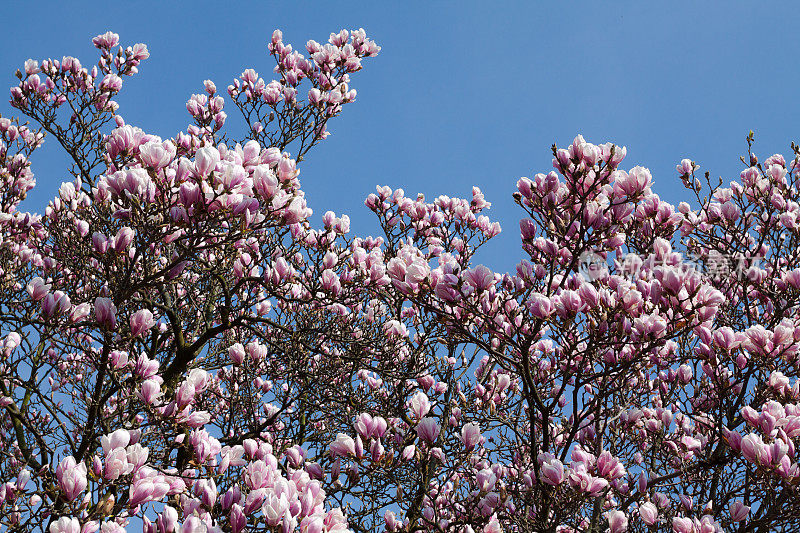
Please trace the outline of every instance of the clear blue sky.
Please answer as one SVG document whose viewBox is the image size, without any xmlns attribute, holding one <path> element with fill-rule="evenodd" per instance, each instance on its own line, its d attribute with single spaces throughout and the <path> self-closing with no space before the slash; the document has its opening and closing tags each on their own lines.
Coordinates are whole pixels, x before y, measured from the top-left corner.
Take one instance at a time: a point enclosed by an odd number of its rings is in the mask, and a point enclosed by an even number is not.
<svg viewBox="0 0 800 533">
<path fill-rule="evenodd" d="M 11 86 L 13 72 L 27 59 L 75 55 L 86 65 L 96 58 L 89 39 L 106 30 L 118 32 L 124 45 L 145 41 L 152 54 L 119 98 L 126 121 L 167 138 L 188 125 L 185 102 L 209 77 L 222 89 L 245 68 L 253 67 L 267 78 L 273 66 L 265 45 L 274 27 L 283 29 L 285 40 L 300 49 L 309 38 L 324 42 L 332 30 L 363 27 L 384 49 L 352 78 L 359 98 L 329 125 L 334 134 L 314 150 L 302 166 L 301 180 L 316 218 L 329 209 L 350 214 L 355 232 L 372 233 L 377 229 L 362 201 L 379 183 L 404 188 L 407 194 L 468 196 L 473 183 L 481 187 L 494 206 L 489 215 L 502 222 L 504 231 L 482 260 L 498 269 L 511 269 L 520 256 L 518 223 L 521 213 L 510 200 L 517 178 L 551 169 L 550 144 L 566 145 L 578 132 L 594 143 L 609 141 L 628 146 L 626 169 L 640 163 L 653 171 L 656 192 L 674 204 L 683 199 L 674 167 L 681 158 L 690 157 L 715 176 L 737 177 L 748 130 L 756 131 L 756 151 L 762 158 L 776 152 L 788 154 L 800 117 L 797 24 L 800 5 L 794 2 L 476 2 L 200 2 L 4 2 L 0 10 L 0 85 Z M 39 212 L 66 176 L 52 142 L 34 162 L 38 185 L 27 206 Z M 13 111 L 3 96 L 0 111 L 5 117 Z"/>
</svg>

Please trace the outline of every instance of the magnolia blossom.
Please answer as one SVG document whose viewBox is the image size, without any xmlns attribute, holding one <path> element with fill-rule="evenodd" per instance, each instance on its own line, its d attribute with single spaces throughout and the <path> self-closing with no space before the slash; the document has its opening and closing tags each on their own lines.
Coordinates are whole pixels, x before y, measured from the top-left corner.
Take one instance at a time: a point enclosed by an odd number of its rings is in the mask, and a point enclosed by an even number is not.
<svg viewBox="0 0 800 533">
<path fill-rule="evenodd" d="M 494 282 L 494 273 L 489 269 L 483 265 L 479 265 L 475 269 L 467 271 L 465 274 L 467 283 L 469 284 L 478 290 L 485 290 L 491 287 Z"/>
<path fill-rule="evenodd" d="M 81 525 L 77 518 L 71 517 L 61 517 L 49 525 L 49 533 L 81 533 Z"/>
<path fill-rule="evenodd" d="M 214 169 L 216 165 L 220 160 L 220 153 L 213 147 L 203 147 L 198 150 L 196 154 L 195 164 L 198 172 L 201 176 L 208 176 Z"/>
<path fill-rule="evenodd" d="M 610 529 L 612 533 L 621 533 L 627 531 L 628 525 L 628 519 L 626 515 L 621 511 L 617 510 L 613 510 L 608 513 L 608 521 Z"/>
<path fill-rule="evenodd" d="M 170 489 L 170 485 L 157 475 L 151 478 L 146 477 L 138 479 L 130 488 L 130 498 L 129 505 L 135 506 L 148 501 L 157 501 L 164 497 Z"/>
<path fill-rule="evenodd" d="M 142 309 L 133 314 L 130 318 L 131 333 L 135 338 L 149 331 L 155 324 L 152 312 L 146 309 Z"/>
<path fill-rule="evenodd" d="M 481 438 L 480 426 L 476 423 L 472 422 L 464 425 L 461 432 L 461 441 L 468 450 L 471 450 L 480 442 Z"/>
<path fill-rule="evenodd" d="M 122 448 L 115 448 L 106 453 L 104 470 L 103 475 L 106 480 L 115 480 L 122 476 L 130 473 L 133 471 L 134 465 L 128 462 L 128 457 L 126 451 Z"/>
<path fill-rule="evenodd" d="M 280 524 L 283 519 L 284 515 L 288 509 L 289 505 L 285 495 L 279 496 L 271 492 L 265 499 L 262 509 L 266 522 L 270 526 L 276 526 Z"/>
<path fill-rule="evenodd" d="M 337 436 L 336 441 L 330 445 L 330 452 L 333 457 L 342 456 L 351 456 L 355 455 L 355 441 L 347 435 L 340 433 Z"/>
<path fill-rule="evenodd" d="M 60 462 L 56 471 L 59 487 L 67 501 L 71 501 L 78 497 L 87 487 L 87 469 L 84 463 L 77 464 L 75 460 L 72 456 L 67 456 Z"/>
<path fill-rule="evenodd" d="M 104 452 L 108 453 L 115 449 L 127 447 L 130 442 L 131 438 L 130 432 L 125 429 L 118 429 L 112 433 L 101 438 L 101 444 Z"/>
<path fill-rule="evenodd" d="M 645 502 L 639 506 L 639 514 L 642 520 L 647 526 L 651 526 L 655 525 L 658 519 L 658 510 L 654 504 L 650 502 Z"/>
<path fill-rule="evenodd" d="M 151 405 L 161 396 L 161 386 L 157 379 L 147 379 L 142 383 L 139 394 L 140 397 L 146 404 Z"/>
<path fill-rule="evenodd" d="M 439 424 L 432 418 L 426 417 L 421 420 L 417 426 L 416 430 L 420 439 L 428 443 L 433 443 L 438 437 L 440 430 Z"/>
<path fill-rule="evenodd" d="M 750 507 L 745 505 L 739 501 L 735 501 L 730 504 L 729 509 L 731 520 L 734 522 L 740 522 L 746 519 L 750 511 Z"/>
<path fill-rule="evenodd" d="M 411 398 L 410 405 L 412 412 L 417 419 L 422 419 L 429 413 L 431 406 L 428 396 L 424 393 L 419 391 Z"/>
<path fill-rule="evenodd" d="M 690 518 L 684 517 L 676 517 L 672 519 L 672 529 L 674 533 L 694 533 L 695 531 L 694 522 Z"/>
<path fill-rule="evenodd" d="M 70 313 L 70 322 L 78 322 L 90 315 L 91 311 L 91 303 L 85 302 L 74 307 Z"/>
<path fill-rule="evenodd" d="M 564 480 L 565 473 L 563 464 L 558 459 L 551 457 L 544 460 L 541 465 L 541 470 L 542 480 L 549 485 L 555 486 L 561 484 Z"/>
<path fill-rule="evenodd" d="M 48 293 L 51 287 L 51 284 L 46 284 L 42 278 L 36 275 L 27 285 L 27 290 L 32 299 L 38 301 L 44 298 Z"/>
<path fill-rule="evenodd" d="M 115 329 L 117 324 L 116 319 L 117 308 L 109 298 L 99 297 L 95 300 L 95 316 L 98 322 L 109 329 Z"/>
</svg>

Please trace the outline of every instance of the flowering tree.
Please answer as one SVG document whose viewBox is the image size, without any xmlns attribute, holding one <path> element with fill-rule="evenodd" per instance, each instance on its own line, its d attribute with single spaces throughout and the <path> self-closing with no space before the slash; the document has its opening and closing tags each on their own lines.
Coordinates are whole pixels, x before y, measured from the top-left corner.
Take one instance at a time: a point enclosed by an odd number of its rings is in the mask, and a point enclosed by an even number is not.
<svg viewBox="0 0 800 533">
<path fill-rule="evenodd" d="M 347 215 L 324 214 L 322 227 L 312 227 L 296 164 L 327 135 L 326 123 L 356 98 L 349 77 L 381 49 L 361 31 L 340 31 L 324 45 L 309 40 L 306 59 L 274 33 L 268 49 L 278 65 L 269 84 L 250 68 L 228 87 L 229 103 L 241 112 L 247 130 L 227 126 L 224 99 L 210 80 L 186 105 L 194 123 L 167 141 L 125 123 L 113 98 L 148 55 L 146 46 L 119 47 L 116 33 L 94 38 L 101 59 L 89 70 L 74 58 L 26 62 L 10 102 L 35 125 L 0 117 L 0 524 L 9 531 L 114 532 L 142 524 L 144 532 L 247 531 L 486 531 L 767 531 L 800 529 L 797 451 L 800 440 L 800 385 L 797 380 L 800 336 L 800 209 L 797 184 L 800 153 L 795 145 L 791 164 L 778 154 L 761 162 L 749 151 L 740 180 L 725 187 L 695 175 L 697 165 L 686 159 L 677 168 L 691 202 L 674 207 L 652 193 L 650 172 L 642 166 L 623 171 L 624 147 L 590 144 L 580 136 L 566 149 L 553 149 L 553 172 L 519 180 L 514 198 L 525 214 L 520 224 L 523 257 L 512 274 L 474 264 L 473 256 L 501 227 L 480 213 L 490 205 L 476 187 L 470 200 L 441 196 L 431 203 L 382 186 L 365 200 L 383 228 L 380 237 L 353 237 Z M 71 176 L 41 216 L 20 209 L 34 183 L 30 157 L 49 133 L 72 160 Z"/>
</svg>

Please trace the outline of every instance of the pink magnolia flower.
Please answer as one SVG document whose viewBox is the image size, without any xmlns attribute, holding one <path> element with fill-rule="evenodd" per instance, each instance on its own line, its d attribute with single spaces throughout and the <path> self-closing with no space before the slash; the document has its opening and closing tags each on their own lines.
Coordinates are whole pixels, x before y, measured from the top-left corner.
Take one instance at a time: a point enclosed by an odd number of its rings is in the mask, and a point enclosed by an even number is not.
<svg viewBox="0 0 800 533">
<path fill-rule="evenodd" d="M 39 301 L 45 297 L 48 293 L 51 287 L 51 284 L 46 284 L 42 278 L 37 276 L 32 279 L 27 285 L 27 291 L 33 300 Z"/>
<path fill-rule="evenodd" d="M 130 322 L 131 332 L 134 337 L 137 337 L 149 331 L 155 324 L 152 312 L 147 309 L 142 309 L 134 313 L 130 318 Z"/>
<path fill-rule="evenodd" d="M 263 501 L 262 512 L 267 525 L 274 527 L 280 525 L 286 512 L 289 508 L 289 503 L 285 494 L 279 496 L 275 493 L 268 493 Z"/>
<path fill-rule="evenodd" d="M 428 443 L 432 443 L 437 440 L 440 430 L 439 425 L 434 418 L 426 417 L 420 421 L 416 428 L 416 432 L 421 440 Z"/>
<path fill-rule="evenodd" d="M 425 374 L 427 375 L 420 376 L 416 378 L 417 383 L 426 391 L 433 387 L 435 383 L 435 378 L 429 374 Z"/>
<path fill-rule="evenodd" d="M 254 168 L 252 175 L 253 186 L 255 190 L 260 196 L 266 200 L 272 199 L 276 194 L 279 188 L 279 182 L 273 171 L 266 165 L 259 165 Z"/>
<path fill-rule="evenodd" d="M 122 88 L 123 82 L 122 78 L 114 74 L 110 73 L 105 75 L 100 84 L 101 89 L 105 89 L 105 90 L 113 93 L 118 91 Z"/>
<path fill-rule="evenodd" d="M 421 419 L 427 415 L 431 409 L 431 405 L 427 395 L 421 391 L 419 391 L 411 398 L 410 405 L 411 411 L 415 418 Z"/>
<path fill-rule="evenodd" d="M 327 512 L 323 520 L 324 531 L 332 533 L 346 533 L 348 530 L 348 524 L 346 519 L 340 508 L 334 508 Z"/>
<path fill-rule="evenodd" d="M 154 140 L 144 143 L 139 147 L 140 155 L 143 164 L 154 169 L 158 169 L 166 167 L 175 156 L 176 151 L 175 147 L 170 141 L 162 142 Z"/>
<path fill-rule="evenodd" d="M 684 517 L 674 517 L 672 520 L 672 529 L 674 533 L 696 533 L 696 530 L 694 526 L 694 522 L 692 519 Z"/>
<path fill-rule="evenodd" d="M 607 517 L 611 533 L 622 533 L 626 531 L 628 527 L 628 519 L 626 515 L 621 511 L 617 510 L 609 511 Z"/>
<path fill-rule="evenodd" d="M 216 165 L 220 160 L 220 155 L 218 150 L 213 147 L 203 147 L 198 150 L 195 156 L 195 165 L 199 176 L 206 177 L 214 170 Z"/>
<path fill-rule="evenodd" d="M 384 519 L 387 531 L 393 531 L 399 527 L 400 525 L 397 520 L 394 512 L 387 510 L 384 515 Z"/>
<path fill-rule="evenodd" d="M 609 484 L 607 480 L 600 477 L 595 477 L 588 473 L 586 466 L 582 463 L 573 463 L 572 471 L 568 475 L 570 485 L 593 496 L 597 496 L 608 487 Z"/>
<path fill-rule="evenodd" d="M 229 347 L 228 351 L 228 355 L 231 360 L 234 364 L 239 365 L 244 361 L 245 355 L 245 350 L 244 346 L 240 343 L 235 343 Z"/>
<path fill-rule="evenodd" d="M 161 476 L 155 476 L 153 477 L 144 477 L 137 480 L 129 489 L 129 506 L 134 507 L 148 501 L 159 501 L 170 491 L 170 485 L 164 481 Z"/>
<path fill-rule="evenodd" d="M 194 398 L 197 393 L 194 384 L 189 381 L 185 381 L 178 386 L 178 390 L 175 394 L 175 400 L 178 405 L 178 409 L 182 409 L 194 401 Z"/>
<path fill-rule="evenodd" d="M 375 439 L 377 440 L 373 440 L 370 446 L 370 454 L 372 458 L 373 462 L 378 462 L 383 457 L 385 452 L 385 448 L 382 443 L 380 439 Z"/>
<path fill-rule="evenodd" d="M 149 455 L 149 449 L 138 443 L 129 446 L 126 451 L 126 457 L 128 462 L 132 467 L 132 471 L 135 472 L 145 464 Z"/>
<path fill-rule="evenodd" d="M 127 533 L 124 527 L 117 523 L 112 521 L 106 521 L 101 524 L 100 529 L 100 533 Z M 82 533 L 88 533 L 88 529 L 84 527 Z"/>
<path fill-rule="evenodd" d="M 24 67 L 25 73 L 28 75 L 32 75 L 41 72 L 38 61 L 31 59 L 25 60 Z"/>
<path fill-rule="evenodd" d="M 284 220 L 286 224 L 292 224 L 297 223 L 307 218 L 311 215 L 311 209 L 307 208 L 305 203 L 305 199 L 298 197 L 294 197 L 289 203 L 284 212 Z"/>
<path fill-rule="evenodd" d="M 534 293 L 530 298 L 528 306 L 532 314 L 535 318 L 544 319 L 548 318 L 554 311 L 554 307 L 550 299 L 546 296 L 539 293 Z"/>
<path fill-rule="evenodd" d="M 502 528 L 499 521 L 494 515 L 490 520 L 488 524 L 483 528 L 483 533 L 502 533 Z"/>
<path fill-rule="evenodd" d="M 676 167 L 679 174 L 684 175 L 692 173 L 694 167 L 692 161 L 689 159 L 682 159 L 680 163 Z"/>
<path fill-rule="evenodd" d="M 356 455 L 355 442 L 352 438 L 345 434 L 339 432 L 336 439 L 329 447 L 329 451 L 332 457 L 340 457 L 354 456 Z"/>
<path fill-rule="evenodd" d="M 11 354 L 20 344 L 22 340 L 21 336 L 16 332 L 10 332 L 6 337 L 0 345 L 2 348 L 3 353 L 7 356 Z"/>
<path fill-rule="evenodd" d="M 181 533 L 206 533 L 209 529 L 209 524 L 196 515 L 192 515 L 187 518 L 184 522 L 181 527 Z"/>
<path fill-rule="evenodd" d="M 541 465 L 541 480 L 549 485 L 556 486 L 561 484 L 564 480 L 565 475 L 563 463 L 554 457 L 549 457 L 544 460 Z"/>
<path fill-rule="evenodd" d="M 769 451 L 760 436 L 753 434 L 749 434 L 744 437 L 741 440 L 740 448 L 742 453 L 747 460 L 756 464 L 764 463 L 768 463 L 767 457 Z"/>
<path fill-rule="evenodd" d="M 750 512 L 750 507 L 745 505 L 740 501 L 735 501 L 730 504 L 729 509 L 730 514 L 732 522 L 740 522 L 746 519 Z"/>
<path fill-rule="evenodd" d="M 369 438 L 371 436 L 373 429 L 373 417 L 368 413 L 361 413 L 355 420 L 354 427 L 359 434 L 360 435 L 365 438 Z"/>
<path fill-rule="evenodd" d="M 658 519 L 658 509 L 653 503 L 647 502 L 639 505 L 639 513 L 642 520 L 646 525 L 651 526 L 655 525 Z"/>
<path fill-rule="evenodd" d="M 416 447 L 413 445 L 407 445 L 403 450 L 401 454 L 402 458 L 407 461 L 412 459 L 415 455 L 416 451 Z"/>
<path fill-rule="evenodd" d="M 296 162 L 292 159 L 285 155 L 278 161 L 277 170 L 277 174 L 281 181 L 287 181 L 293 178 L 297 175 L 296 166 Z"/>
<path fill-rule="evenodd" d="M 104 234 L 95 231 L 92 235 L 92 242 L 94 250 L 99 254 L 103 254 L 107 252 L 109 245 L 109 241 Z"/>
<path fill-rule="evenodd" d="M 561 316 L 571 316 L 584 309 L 585 305 L 582 301 L 577 291 L 567 290 L 563 290 L 559 295 L 554 298 L 556 311 Z"/>
<path fill-rule="evenodd" d="M 115 46 L 119 43 L 119 35 L 115 33 L 109 31 L 104 34 L 99 35 L 93 38 L 92 42 L 97 48 L 102 49 L 109 49 Z"/>
<path fill-rule="evenodd" d="M 117 253 L 124 253 L 132 243 L 135 236 L 135 232 L 129 227 L 125 226 L 118 231 L 114 239 L 114 247 Z"/>
<path fill-rule="evenodd" d="M 411 285 L 416 285 L 421 283 L 428 278 L 431 272 L 430 266 L 421 259 L 417 259 L 410 265 L 406 269 L 405 278 L 405 282 Z"/>
<path fill-rule="evenodd" d="M 403 338 L 408 337 L 409 333 L 407 328 L 404 323 L 397 320 L 391 320 L 386 322 L 384 326 L 384 332 L 391 338 L 398 337 Z"/>
<path fill-rule="evenodd" d="M 479 490 L 484 493 L 488 493 L 494 489 L 497 482 L 497 474 L 490 468 L 484 468 L 476 473 L 476 483 Z"/>
<path fill-rule="evenodd" d="M 67 311 L 72 307 L 69 296 L 59 290 L 52 293 L 48 293 L 45 297 L 42 303 L 42 308 L 43 314 L 47 317 L 53 317 L 58 315 Z"/>
<path fill-rule="evenodd" d="M 602 477 L 613 480 L 625 475 L 625 469 L 618 459 L 614 457 L 605 449 L 597 458 L 597 473 Z"/>
<path fill-rule="evenodd" d="M 373 426 L 371 435 L 375 438 L 383 438 L 387 431 L 388 427 L 387 420 L 380 416 L 374 416 L 373 419 Z"/>
<path fill-rule="evenodd" d="M 652 178 L 649 170 L 640 166 L 636 166 L 628 172 L 620 171 L 616 172 L 617 176 L 614 185 L 615 191 L 627 196 L 632 196 L 644 192 L 650 185 Z"/>
<path fill-rule="evenodd" d="M 488 289 L 494 285 L 494 273 L 486 267 L 482 265 L 479 265 L 473 269 L 465 271 L 464 276 L 466 282 L 477 290 L 484 290 Z"/>
<path fill-rule="evenodd" d="M 202 427 L 211 420 L 211 416 L 209 412 L 205 411 L 185 412 L 191 409 L 187 407 L 177 418 L 178 422 L 187 424 L 189 427 L 196 428 Z"/>
<path fill-rule="evenodd" d="M 64 496 L 67 501 L 72 501 L 84 491 L 87 485 L 87 470 L 86 466 L 82 461 L 79 466 L 72 456 L 67 456 L 60 462 L 56 471 L 56 475 L 59 486 Z"/>
<path fill-rule="evenodd" d="M 134 465 L 129 463 L 126 451 L 122 448 L 116 448 L 106 453 L 105 464 L 103 473 L 103 477 L 108 480 L 116 480 L 121 476 L 129 474 L 133 471 Z"/>
<path fill-rule="evenodd" d="M 135 374 L 143 379 L 147 379 L 155 376 L 159 367 L 159 361 L 155 359 L 148 359 L 146 355 L 142 352 L 136 360 L 134 367 Z"/>
<path fill-rule="evenodd" d="M 114 449 L 127 447 L 131 440 L 131 435 L 129 431 L 125 429 L 119 429 L 110 434 L 101 437 L 101 445 L 105 453 L 107 454 Z"/>
<path fill-rule="evenodd" d="M 51 523 L 49 527 L 49 533 L 81 533 L 81 525 L 77 518 L 71 517 L 65 517 L 61 516 L 58 520 Z"/>
<path fill-rule="evenodd" d="M 95 315 L 98 322 L 102 325 L 109 329 L 115 329 L 117 324 L 116 317 L 117 308 L 109 298 L 99 297 L 95 301 Z"/>
<path fill-rule="evenodd" d="M 463 425 L 461 433 L 461 440 L 467 450 L 471 450 L 481 441 L 481 433 L 479 424 L 473 422 Z"/>
<path fill-rule="evenodd" d="M 244 477 L 245 482 L 250 489 L 259 489 L 265 487 L 272 482 L 275 476 L 275 469 L 269 464 L 262 460 L 258 460 L 251 463 L 245 468 Z"/>
<path fill-rule="evenodd" d="M 233 503 L 231 507 L 229 518 L 230 519 L 231 529 L 232 533 L 238 533 L 243 532 L 247 524 L 247 518 L 243 512 L 243 508 L 237 503 Z M 176 519 L 177 521 L 177 514 Z"/>
<path fill-rule="evenodd" d="M 73 323 L 79 322 L 88 316 L 91 312 L 91 303 L 85 302 L 74 307 L 70 313 L 70 321 Z"/>
<path fill-rule="evenodd" d="M 329 291 L 335 295 L 340 294 L 341 290 L 341 284 L 339 278 L 333 270 L 327 269 L 322 272 L 321 278 L 322 284 L 322 288 L 327 291 Z"/>
</svg>

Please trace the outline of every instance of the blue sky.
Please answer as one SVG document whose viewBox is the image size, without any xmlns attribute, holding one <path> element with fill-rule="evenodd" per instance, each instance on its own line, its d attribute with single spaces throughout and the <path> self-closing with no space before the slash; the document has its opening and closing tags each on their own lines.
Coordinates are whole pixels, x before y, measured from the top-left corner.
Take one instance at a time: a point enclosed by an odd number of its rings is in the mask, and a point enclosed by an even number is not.
<svg viewBox="0 0 800 533">
<path fill-rule="evenodd" d="M 795 2 L 471 2 L 352 2 L 336 4 L 275 2 L 34 2 L 5 2 L 0 9 L 3 31 L 0 35 L 0 78 L 9 87 L 24 59 L 75 55 L 86 65 L 96 58 L 90 38 L 109 29 L 120 34 L 123 43 L 147 42 L 151 55 L 118 99 L 127 122 L 167 138 L 188 125 L 185 102 L 210 77 L 221 89 L 250 66 L 267 78 L 273 67 L 265 46 L 274 27 L 283 29 L 285 40 L 300 49 L 308 39 L 324 41 L 332 30 L 363 27 L 384 49 L 352 78 L 359 98 L 329 125 L 333 135 L 308 155 L 300 176 L 316 218 L 329 209 L 350 214 L 357 233 L 373 233 L 378 229 L 362 202 L 378 183 L 404 188 L 407 194 L 469 196 L 472 184 L 480 186 L 493 206 L 489 216 L 502 222 L 504 231 L 480 259 L 499 270 L 511 269 L 520 257 L 518 221 L 521 214 L 510 199 L 518 177 L 551 170 L 550 144 L 567 145 L 578 132 L 594 143 L 610 141 L 627 146 L 626 169 L 638 164 L 649 167 L 655 178 L 654 190 L 673 204 L 685 199 L 674 166 L 688 156 L 714 175 L 729 180 L 739 175 L 748 130 L 756 131 L 756 152 L 763 158 L 777 151 L 787 155 L 799 121 L 796 23 L 800 8 Z M 39 212 L 66 176 L 64 163 L 51 141 L 33 163 L 39 185 L 26 207 Z M 4 117 L 14 113 L 3 96 L 0 111 Z"/>
</svg>

